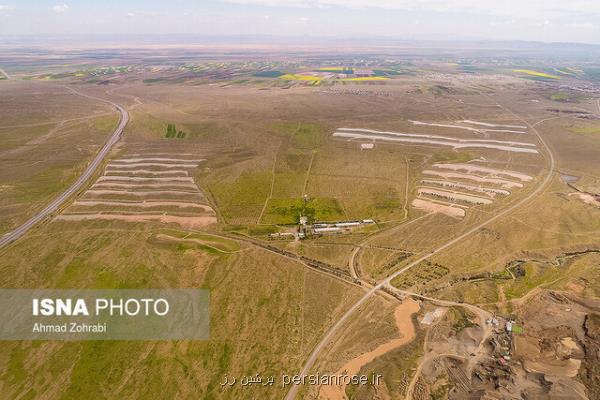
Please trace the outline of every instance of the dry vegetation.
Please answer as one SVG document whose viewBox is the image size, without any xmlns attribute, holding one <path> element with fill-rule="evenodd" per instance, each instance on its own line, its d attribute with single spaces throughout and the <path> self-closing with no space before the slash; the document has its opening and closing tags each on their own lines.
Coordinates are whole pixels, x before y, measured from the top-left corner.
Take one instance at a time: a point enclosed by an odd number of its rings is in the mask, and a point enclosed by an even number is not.
<svg viewBox="0 0 600 400">
<path fill-rule="evenodd" d="M 564 334 L 578 341 L 572 356 L 581 362 L 576 374 L 569 373 L 556 390 L 561 395 L 565 382 L 586 385 L 590 399 L 598 392 L 595 363 L 597 309 L 586 303 L 575 332 L 567 331 L 571 323 L 558 312 L 529 326 L 530 309 L 518 300 L 539 289 L 575 293 L 579 300 L 599 296 L 598 254 L 599 210 L 570 193 L 599 193 L 600 136 L 589 133 L 598 125 L 570 114 L 557 119 L 547 110 L 553 100 L 537 96 L 534 84 L 513 78 L 472 81 L 437 77 L 436 85 L 420 76 L 403 76 L 377 86 L 347 86 L 343 91 L 298 85 L 282 87 L 255 84 L 189 85 L 174 81 L 81 86 L 82 90 L 120 102 L 128 108 L 131 118 L 122 140 L 88 188 L 54 219 L 0 252 L 1 287 L 201 287 L 211 289 L 211 339 L 205 342 L 41 342 L 8 342 L 0 358 L 0 397 L 80 398 L 84 394 L 124 398 L 282 398 L 285 388 L 223 389 L 219 384 L 224 375 L 296 373 L 329 326 L 359 297 L 363 290 L 250 242 L 243 234 L 266 242 L 268 233 L 294 230 L 301 212 L 319 221 L 375 219 L 372 229 L 302 241 L 271 241 L 268 245 L 327 264 L 348 276 L 352 259 L 364 283 L 378 282 L 405 265 L 530 195 L 548 172 L 548 156 L 530 126 L 545 119 L 536 127 L 556 157 L 556 169 L 579 179 L 570 186 L 556 176 L 542 192 L 520 208 L 396 278 L 391 284 L 402 290 L 454 302 L 434 324 L 416 323 L 433 308 L 430 300 L 421 301 L 413 321 L 416 337 L 400 347 L 384 352 L 360 367 L 361 372 L 383 374 L 382 387 L 346 387 L 348 398 L 402 398 L 408 392 L 441 397 L 478 389 L 461 359 L 475 349 L 484 327 L 459 304 L 473 304 L 504 317 L 515 316 L 527 331 L 550 329 L 549 342 L 560 343 Z M 112 130 L 117 118 L 107 107 L 74 97 L 57 83 L 36 81 L 27 83 L 1 82 L 9 95 L 0 97 L 2 123 L 0 232 L 8 231 L 70 183 Z M 393 314 L 399 299 L 380 293 L 368 301 L 322 354 L 314 371 L 331 372 L 401 336 Z M 449 338 L 457 357 L 428 363 L 413 382 L 414 372 L 441 339 Z M 388 140 L 399 136 L 338 128 L 410 134 L 412 139 L 444 135 L 443 143 Z M 516 355 L 535 364 L 551 354 L 542 350 Z M 303 388 L 305 398 L 317 398 L 319 387 Z M 166 135 L 172 124 L 185 135 Z M 333 135 L 336 130 L 363 136 Z M 360 148 L 375 139 L 374 149 Z M 466 148 L 456 143 L 477 143 Z"/>
<path fill-rule="evenodd" d="M 240 248 L 228 239 L 203 235 L 189 236 L 186 231 L 164 230 L 159 223 L 85 222 L 85 227 L 69 222 L 55 222 L 31 235 L 24 241 L 2 253 L 2 287 L 76 287 L 87 288 L 197 287 L 211 289 L 211 340 L 203 342 L 82 342 L 64 343 L 6 342 L 0 360 L 3 366 L 2 380 L 10 384 L 2 388 L 3 397 L 13 397 L 20 393 L 30 393 L 34 397 L 57 397 L 78 398 L 83 393 L 100 393 L 107 389 L 107 397 L 166 397 L 238 398 L 248 396 L 263 396 L 264 392 L 249 392 L 240 387 L 224 391 L 220 384 L 224 374 L 239 375 L 258 369 L 266 374 L 276 374 L 297 369 L 323 331 L 328 321 L 340 312 L 341 306 L 356 298 L 358 290 L 276 255 L 253 248 Z M 267 396 L 278 399 L 284 392 L 277 386 Z M 171 240 L 178 237 L 187 237 L 187 241 Z"/>
<path fill-rule="evenodd" d="M 104 105 L 71 93 L 61 85 L 49 84 L 44 85 L 19 82 L 4 82 L 0 99 L 0 234 L 13 229 L 45 205 L 73 182 L 112 132 L 118 121 L 117 113 Z"/>
</svg>

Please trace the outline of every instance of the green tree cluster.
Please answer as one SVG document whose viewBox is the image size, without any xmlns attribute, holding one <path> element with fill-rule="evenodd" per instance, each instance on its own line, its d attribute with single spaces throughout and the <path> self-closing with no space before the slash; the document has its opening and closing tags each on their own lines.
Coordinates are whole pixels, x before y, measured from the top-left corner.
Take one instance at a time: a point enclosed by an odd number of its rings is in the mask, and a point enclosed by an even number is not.
<svg viewBox="0 0 600 400">
<path fill-rule="evenodd" d="M 166 133 L 166 137 L 169 138 L 185 138 L 186 134 L 185 132 L 181 131 L 182 130 L 177 131 L 175 124 L 168 124 L 167 126 Z"/>
</svg>

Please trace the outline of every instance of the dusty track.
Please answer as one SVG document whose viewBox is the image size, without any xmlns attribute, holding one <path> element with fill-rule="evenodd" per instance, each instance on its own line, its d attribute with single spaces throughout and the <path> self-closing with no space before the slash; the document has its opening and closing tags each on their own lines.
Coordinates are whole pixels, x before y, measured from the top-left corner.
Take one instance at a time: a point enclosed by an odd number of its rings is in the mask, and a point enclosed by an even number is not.
<svg viewBox="0 0 600 400">
<path fill-rule="evenodd" d="M 500 104 L 495 103 L 500 107 L 513 115 L 531 128 L 541 144 L 549 159 L 548 172 L 538 187 L 527 196 L 518 202 L 509 207 L 482 223 L 477 225 L 466 232 L 438 247 L 434 249 L 425 255 L 415 260 L 403 268 L 397 271 L 373 287 L 368 291 L 339 318 L 337 322 L 332 325 L 323 338 L 317 345 L 298 374 L 304 377 L 312 367 L 320 353 L 329 343 L 333 339 L 337 332 L 352 315 L 375 293 L 380 289 L 391 284 L 393 279 L 436 254 L 441 252 L 468 237 L 482 228 L 507 215 L 528 202 L 538 195 L 550 182 L 553 176 L 556 162 L 554 157 L 549 147 L 534 126 L 505 107 Z M 299 385 L 293 385 L 288 392 L 285 398 L 287 400 L 295 399 L 299 389 Z"/>
<path fill-rule="evenodd" d="M 273 164 L 271 172 L 271 180 L 270 191 L 269 195 L 265 200 L 263 207 L 259 216 L 258 216 L 256 224 L 258 225 L 262 219 L 268 205 L 268 203 L 271 199 L 273 195 L 274 188 L 276 175 L 277 153 L 276 153 Z"/>
<path fill-rule="evenodd" d="M 415 293 L 398 289 L 390 285 L 389 289 L 396 292 L 425 300 L 441 306 L 448 307 L 452 306 L 465 308 L 475 314 L 479 320 L 479 324 L 484 332 L 481 340 L 475 353 L 467 359 L 469 374 L 471 370 L 484 355 L 483 348 L 492 331 L 492 327 L 484 322 L 492 315 L 489 312 L 471 304 L 460 303 L 432 298 Z M 445 353 L 443 354 L 428 354 L 421 360 L 412 378 L 406 393 L 405 399 L 408 400 L 412 399 L 413 391 L 421 371 L 423 367 L 434 359 L 440 357 L 447 357 L 464 358 L 464 355 Z"/>
<path fill-rule="evenodd" d="M 120 114 L 120 121 L 114 132 L 92 161 L 86 168 L 82 174 L 68 189 L 53 200 L 43 209 L 17 228 L 0 238 L 0 249 L 18 239 L 40 222 L 42 221 L 58 209 L 73 195 L 78 192 L 89 179 L 96 171 L 110 151 L 113 146 L 120 138 L 125 127 L 129 120 L 129 113 L 121 106 L 108 100 L 96 97 L 79 92 L 67 86 L 68 90 L 80 96 L 110 104 L 118 110 Z"/>
<path fill-rule="evenodd" d="M 356 258 L 363 247 L 371 241 L 377 238 L 378 234 L 374 234 L 369 236 L 362 241 L 358 243 L 351 254 L 348 265 L 351 276 L 356 279 L 359 279 L 357 268 Z M 402 223 L 386 230 L 378 233 L 382 233 L 384 232 L 388 234 L 394 231 L 405 227 L 417 221 L 429 216 L 434 213 L 428 213 L 416 218 Z"/>
<path fill-rule="evenodd" d="M 416 331 L 411 316 L 420 310 L 419 304 L 412 300 L 408 299 L 397 306 L 394 313 L 397 328 L 400 334 L 400 337 L 389 341 L 380 345 L 372 351 L 363 354 L 349 361 L 338 371 L 336 375 L 354 375 L 358 374 L 362 367 L 375 359 L 412 341 L 416 335 Z M 319 397 L 322 400 L 333 400 L 346 399 L 345 390 L 345 385 L 337 386 L 333 385 L 321 386 Z"/>
</svg>

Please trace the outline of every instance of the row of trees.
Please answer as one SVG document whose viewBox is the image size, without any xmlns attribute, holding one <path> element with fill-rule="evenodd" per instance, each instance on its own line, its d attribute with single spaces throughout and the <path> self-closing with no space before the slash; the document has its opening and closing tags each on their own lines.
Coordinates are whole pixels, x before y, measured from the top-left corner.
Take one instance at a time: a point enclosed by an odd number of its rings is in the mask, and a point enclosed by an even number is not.
<svg viewBox="0 0 600 400">
<path fill-rule="evenodd" d="M 175 124 L 168 124 L 167 126 L 166 133 L 166 137 L 169 138 L 185 138 L 186 134 L 185 132 L 181 131 L 182 130 L 177 131 Z"/>
</svg>

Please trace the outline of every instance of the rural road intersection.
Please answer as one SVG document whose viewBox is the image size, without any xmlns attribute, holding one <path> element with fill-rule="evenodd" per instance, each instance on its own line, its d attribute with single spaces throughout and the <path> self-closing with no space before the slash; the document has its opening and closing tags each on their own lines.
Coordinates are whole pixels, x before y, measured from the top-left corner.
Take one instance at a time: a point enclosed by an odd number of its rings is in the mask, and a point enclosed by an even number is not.
<svg viewBox="0 0 600 400">
<path fill-rule="evenodd" d="M 516 209 L 528 202 L 540 193 L 547 185 L 551 180 L 554 175 L 555 163 L 555 159 L 550 149 L 536 129 L 534 124 L 530 124 L 526 121 L 502 105 L 496 104 L 528 125 L 529 125 L 548 154 L 549 161 L 548 172 L 544 179 L 538 187 L 526 197 L 491 218 L 476 226 L 459 236 L 432 250 L 386 278 L 374 286 L 368 291 L 343 314 L 331 327 L 314 349 L 305 363 L 299 374 L 301 377 L 306 376 L 316 361 L 322 350 L 327 346 L 347 320 L 374 294 L 380 289 L 391 284 L 391 281 L 398 276 L 434 255 L 450 247 L 468 237 L 482 228 L 512 212 Z M 300 385 L 292 385 L 284 400 L 294 400 L 297 396 Z"/>
</svg>

